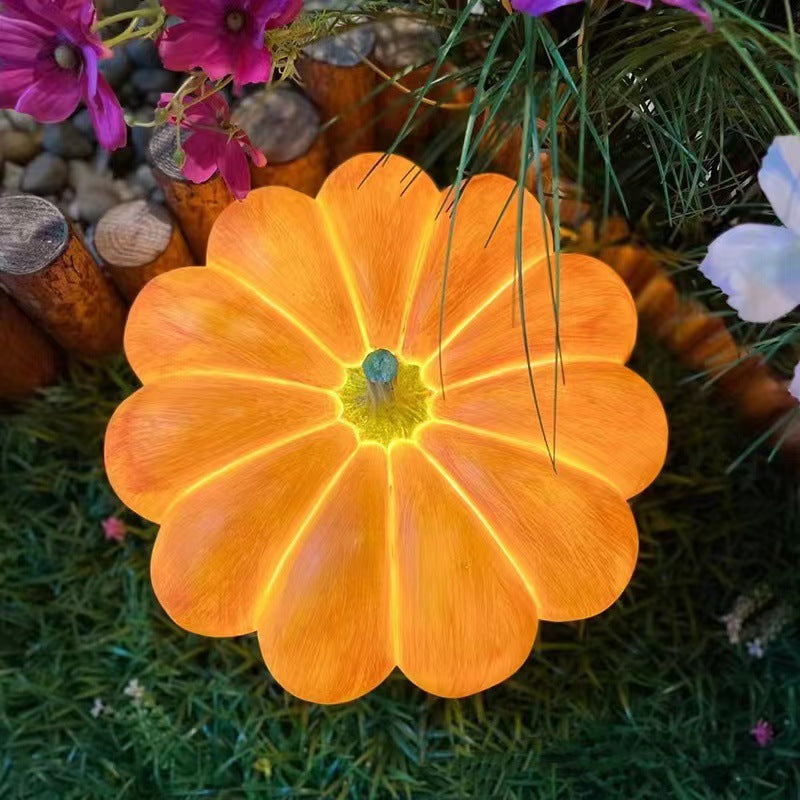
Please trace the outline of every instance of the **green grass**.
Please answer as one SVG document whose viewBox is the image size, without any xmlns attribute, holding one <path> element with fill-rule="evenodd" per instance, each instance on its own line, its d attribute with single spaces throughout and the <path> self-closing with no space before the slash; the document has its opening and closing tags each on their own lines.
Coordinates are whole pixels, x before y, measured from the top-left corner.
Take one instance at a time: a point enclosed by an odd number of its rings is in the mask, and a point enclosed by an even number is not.
<svg viewBox="0 0 800 800">
<path fill-rule="evenodd" d="M 69 381 L 0 418 L 0 798 L 212 797 L 301 798 L 585 798 L 800 798 L 800 645 L 794 625 L 784 630 L 759 661 L 728 642 L 720 617 L 739 595 L 766 581 L 778 597 L 798 605 L 799 529 L 794 484 L 780 466 L 755 457 L 726 478 L 725 470 L 747 439 L 720 405 L 693 385 L 681 385 L 682 375 L 662 351 L 648 344 L 638 352 L 636 366 L 658 389 L 670 413 L 673 445 L 663 476 L 635 503 L 642 539 L 640 563 L 630 589 L 608 613 L 578 625 L 543 624 L 535 652 L 518 674 L 501 686 L 460 702 L 428 697 L 397 674 L 359 703 L 330 708 L 312 706 L 284 694 L 262 666 L 254 637 L 212 641 L 184 633 L 169 622 L 152 597 L 147 562 L 155 529 L 122 509 L 103 476 L 100 445 L 107 416 L 133 385 L 122 363 L 74 368 Z M 123 514 L 132 531 L 124 545 L 104 541 L 99 523 L 111 513 Z M 772 748 L 758 749 L 748 731 L 760 717 L 770 719 L 778 732 Z M 134 678 L 147 694 L 138 707 L 123 691 Z M 96 697 L 115 710 L 95 719 L 89 712 Z"/>
</svg>

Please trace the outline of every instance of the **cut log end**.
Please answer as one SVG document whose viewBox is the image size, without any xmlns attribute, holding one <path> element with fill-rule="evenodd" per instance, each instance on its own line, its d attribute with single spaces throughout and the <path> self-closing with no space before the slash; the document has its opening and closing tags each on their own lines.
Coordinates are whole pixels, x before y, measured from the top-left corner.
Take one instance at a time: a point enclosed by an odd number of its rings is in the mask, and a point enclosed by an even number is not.
<svg viewBox="0 0 800 800">
<path fill-rule="evenodd" d="M 142 200 L 136 200 L 119 205 L 109 211 L 98 223 L 94 236 L 94 244 L 98 255 L 106 266 L 114 282 L 129 301 L 133 300 L 146 283 L 157 275 L 170 270 L 192 264 L 193 258 L 179 229 L 166 209 L 162 206 Z"/>
<path fill-rule="evenodd" d="M 238 106 L 232 120 L 246 132 L 257 149 L 264 153 L 269 163 L 274 165 L 290 163 L 303 156 L 310 150 L 320 133 L 320 118 L 312 103 L 303 95 L 287 87 L 280 86 L 259 91 L 244 99 Z"/>
<path fill-rule="evenodd" d="M 406 14 L 398 14 L 375 24 L 375 43 L 374 54 L 375 60 L 388 69 L 395 71 L 424 65 L 434 60 L 441 45 L 441 37 L 436 28 L 425 21 Z"/>
<path fill-rule="evenodd" d="M 206 248 L 212 227 L 218 216 L 235 199 L 218 173 L 204 183 L 196 184 L 188 181 L 182 173 L 175 159 L 176 141 L 176 131 L 174 126 L 166 125 L 155 131 L 150 143 L 149 154 L 155 177 L 164 194 L 166 204 L 175 216 L 196 260 L 200 263 L 205 263 Z"/>
<path fill-rule="evenodd" d="M 106 265 L 113 267 L 141 267 L 159 258 L 168 247 L 173 231 L 173 224 L 168 212 L 162 206 L 142 200 L 135 200 L 117 206 L 105 214 L 98 223 L 94 235 L 94 242 L 97 253 Z"/>
<path fill-rule="evenodd" d="M 371 24 L 366 23 L 353 26 L 343 31 L 319 40 L 305 47 L 304 55 L 308 58 L 334 66 L 343 67 L 352 67 L 357 65 L 372 52 L 375 45 L 375 32 Z M 341 8 L 342 3 L 335 0 L 308 0 L 304 4 L 304 10 L 309 11 Z"/>
<path fill-rule="evenodd" d="M 9 275 L 30 275 L 45 269 L 64 253 L 70 240 L 69 225 L 60 210 L 52 203 L 42 198 L 30 195 L 0 197 L 0 271 Z"/>
<path fill-rule="evenodd" d="M 29 317 L 40 325 L 66 350 L 90 357 L 106 355 L 120 350 L 124 323 L 124 309 L 121 299 L 105 277 L 80 238 L 55 206 L 36 196 L 0 198 L 0 283 Z"/>
<path fill-rule="evenodd" d="M 177 159 L 177 136 L 175 127 L 171 125 L 162 125 L 155 130 L 149 144 L 148 152 L 150 162 L 157 174 L 160 173 L 167 178 L 174 181 L 188 182 L 182 172 Z M 185 142 L 187 135 L 187 131 L 181 131 L 181 141 Z"/>
</svg>

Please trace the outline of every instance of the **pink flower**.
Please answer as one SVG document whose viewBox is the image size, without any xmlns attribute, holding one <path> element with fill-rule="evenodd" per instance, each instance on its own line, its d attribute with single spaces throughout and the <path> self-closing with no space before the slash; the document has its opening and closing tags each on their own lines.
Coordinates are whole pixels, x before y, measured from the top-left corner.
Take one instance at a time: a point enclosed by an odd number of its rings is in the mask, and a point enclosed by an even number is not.
<svg viewBox="0 0 800 800">
<path fill-rule="evenodd" d="M 101 523 L 105 539 L 120 542 L 125 539 L 127 532 L 124 522 L 118 518 L 113 516 L 106 519 Z"/>
<path fill-rule="evenodd" d="M 540 16 L 561 7 L 577 3 L 582 0 L 512 0 L 512 6 L 515 10 L 535 16 Z M 678 7 L 695 14 L 709 31 L 713 29 L 710 15 L 700 5 L 699 0 L 661 0 L 667 5 Z M 649 10 L 652 4 L 652 0 L 624 0 Z"/>
<path fill-rule="evenodd" d="M 82 99 L 86 103 L 100 144 L 107 149 L 115 149 L 125 145 L 127 134 L 122 110 L 116 97 L 98 69 L 98 61 L 109 56 L 110 52 L 91 30 L 95 17 L 95 10 L 91 0 L 3 0 L 0 17 L 0 108 L 11 108 L 30 115 L 42 122 L 58 122 L 70 117 Z"/>
<path fill-rule="evenodd" d="M 770 745 L 774 738 L 774 732 L 773 728 L 769 722 L 764 720 L 759 720 L 755 726 L 751 731 L 751 735 L 753 736 L 758 746 L 763 748 Z"/>
<path fill-rule="evenodd" d="M 220 93 L 216 92 L 200 100 L 191 95 L 185 98 L 186 107 L 181 125 L 191 133 L 183 145 L 185 160 L 182 169 L 185 176 L 194 183 L 204 183 L 218 170 L 235 198 L 243 201 L 250 189 L 250 173 L 247 156 L 258 166 L 266 165 L 266 156 L 255 148 L 247 135 L 231 123 L 228 104 Z M 163 107 L 168 105 L 173 95 L 164 93 L 158 106 Z M 174 124 L 177 120 L 172 114 L 168 121 Z"/>
<path fill-rule="evenodd" d="M 232 74 L 236 88 L 245 84 L 268 81 L 272 71 L 272 57 L 265 45 L 265 29 L 285 26 L 297 17 L 303 0 L 164 0 L 163 5 L 170 14 L 181 17 L 184 21 L 169 28 L 162 36 L 159 47 L 164 65 L 171 70 L 184 72 L 200 66 L 213 81 Z"/>
</svg>

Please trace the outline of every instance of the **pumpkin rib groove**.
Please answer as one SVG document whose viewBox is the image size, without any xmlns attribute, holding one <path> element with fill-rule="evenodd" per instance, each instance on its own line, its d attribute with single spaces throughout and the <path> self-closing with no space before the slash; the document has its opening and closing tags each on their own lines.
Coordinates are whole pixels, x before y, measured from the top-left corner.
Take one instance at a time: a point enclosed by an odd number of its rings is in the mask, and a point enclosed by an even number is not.
<svg viewBox="0 0 800 800">
<path fill-rule="evenodd" d="M 290 313 L 271 299 L 251 283 L 228 269 L 215 263 L 214 265 L 205 268 L 221 272 L 255 295 L 265 304 L 286 319 L 292 324 L 328 356 L 343 367 L 352 366 L 347 364 L 318 337 Z"/>
<path fill-rule="evenodd" d="M 442 339 L 440 347 L 436 348 L 429 356 L 419 362 L 421 370 L 425 370 L 433 360 L 451 344 L 458 336 L 462 332 L 490 306 L 500 295 L 514 284 L 516 277 L 512 276 L 499 288 L 484 301 L 475 307 L 474 311 L 458 324 L 447 336 Z M 540 257 L 523 267 L 523 274 L 526 274 L 546 260 L 548 254 L 544 253 Z"/>
<path fill-rule="evenodd" d="M 540 447 L 531 442 L 518 439 L 504 434 L 498 433 L 479 427 L 441 417 L 433 417 L 430 421 L 421 426 L 416 430 L 421 431 L 432 425 L 442 425 L 464 431 L 484 438 L 493 439 L 518 448 L 534 452 L 549 460 L 548 453 L 544 447 Z M 614 491 L 626 500 L 623 494 L 617 486 L 602 475 L 595 472 L 579 462 L 566 457 L 560 456 L 557 452 L 552 454 L 556 461 L 556 469 L 559 462 L 600 482 Z"/>
<path fill-rule="evenodd" d="M 292 554 L 297 548 L 305 532 L 328 497 L 335 488 L 343 474 L 358 454 L 361 446 L 356 446 L 353 452 L 345 460 L 332 477 L 321 490 L 318 496 L 312 503 L 308 512 L 298 527 L 288 546 L 280 558 L 254 610 L 253 619 L 259 629 L 271 591 L 278 577 Z"/>
<path fill-rule="evenodd" d="M 528 369 L 528 363 L 523 362 L 507 365 L 498 369 L 483 373 L 451 383 L 447 383 L 446 387 L 448 391 L 472 385 L 516 372 Z M 603 358 L 592 356 L 567 356 L 558 360 L 560 364 L 568 365 L 573 364 L 604 364 L 624 366 L 626 362 L 621 362 L 615 359 Z M 532 360 L 530 364 L 531 370 L 553 365 L 556 359 L 552 358 Z M 437 390 L 436 395 L 441 394 Z"/>
<path fill-rule="evenodd" d="M 148 381 L 146 385 L 155 385 L 165 377 L 171 378 L 177 376 L 219 378 L 225 378 L 247 382 L 265 383 L 273 385 L 289 387 L 324 394 L 336 400 L 339 407 L 339 414 L 342 409 L 341 399 L 336 391 L 311 384 L 307 384 L 289 379 L 275 377 L 267 374 L 257 373 L 245 373 L 236 371 L 220 370 L 207 370 L 192 368 L 185 370 L 177 369 L 166 376 L 160 376 Z"/>
<path fill-rule="evenodd" d="M 317 201 L 317 206 L 322 217 L 326 234 L 349 295 L 366 352 L 371 349 L 361 297 L 351 268 L 343 247 L 336 234 L 330 217 L 323 203 Z"/>
<path fill-rule="evenodd" d="M 162 518 L 165 518 L 177 503 L 184 500 L 199 488 L 212 482 L 218 477 L 227 473 L 252 460 L 306 437 L 340 424 L 340 420 L 336 419 L 332 421 L 327 421 L 323 424 L 304 429 L 291 435 L 257 448 L 213 471 L 176 494 L 172 500 L 163 511 Z"/>
<path fill-rule="evenodd" d="M 435 469 L 436 469 L 465 505 L 478 520 L 488 533 L 494 543 L 510 564 L 521 580 L 532 600 L 538 618 L 538 610 L 542 605 L 530 580 L 510 552 L 500 537 L 470 498 L 464 489 L 439 461 L 418 444 L 414 444 Z"/>
<path fill-rule="evenodd" d="M 397 508 L 397 499 L 392 460 L 392 445 L 389 446 L 387 456 L 388 506 L 387 516 L 388 562 L 390 585 L 390 621 L 392 650 L 394 663 L 399 665 L 401 658 L 401 638 L 399 570 Z"/>
<path fill-rule="evenodd" d="M 401 317 L 399 338 L 396 349 L 399 354 L 402 350 L 406 335 L 406 330 L 416 294 L 423 272 L 423 268 L 425 264 L 439 217 L 439 211 L 441 207 L 441 194 L 437 194 L 436 202 L 428 219 L 421 240 L 410 282 L 403 312 Z"/>
</svg>

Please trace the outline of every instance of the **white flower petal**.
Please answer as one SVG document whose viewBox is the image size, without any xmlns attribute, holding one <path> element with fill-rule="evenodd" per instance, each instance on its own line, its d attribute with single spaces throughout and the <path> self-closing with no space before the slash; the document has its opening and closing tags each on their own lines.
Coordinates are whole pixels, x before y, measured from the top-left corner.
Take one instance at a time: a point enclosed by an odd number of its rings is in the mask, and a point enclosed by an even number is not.
<svg viewBox="0 0 800 800">
<path fill-rule="evenodd" d="M 758 176 L 759 184 L 770 202 L 777 217 L 786 226 L 800 237 L 800 136 L 781 136 L 774 139 L 763 161 Z"/>
<path fill-rule="evenodd" d="M 755 224 L 743 224 L 726 232 L 712 242 L 699 270 L 728 296 L 728 301 L 743 320 L 762 323 L 773 321 L 783 316 L 800 304 L 800 237 L 784 227 Z"/>
<path fill-rule="evenodd" d="M 796 366 L 793 378 L 789 385 L 788 390 L 796 399 L 800 400 L 800 364 L 800 363 Z"/>
</svg>

